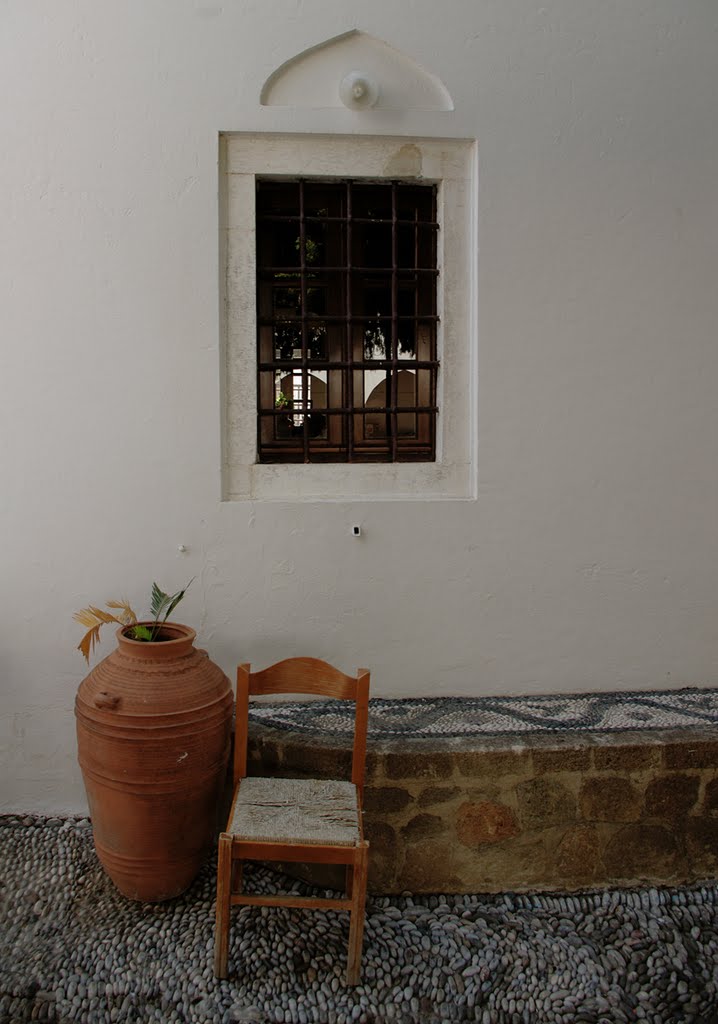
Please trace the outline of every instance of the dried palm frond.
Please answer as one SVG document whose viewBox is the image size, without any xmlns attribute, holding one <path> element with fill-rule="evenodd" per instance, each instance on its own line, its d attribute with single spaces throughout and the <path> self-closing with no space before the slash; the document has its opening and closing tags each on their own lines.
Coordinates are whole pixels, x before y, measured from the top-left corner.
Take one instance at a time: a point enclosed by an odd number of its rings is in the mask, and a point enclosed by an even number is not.
<svg viewBox="0 0 718 1024">
<path fill-rule="evenodd" d="M 78 648 L 84 656 L 88 663 L 91 654 L 99 640 L 99 634 L 102 623 L 97 623 L 94 627 L 88 630 L 78 645 Z"/>
<path fill-rule="evenodd" d="M 89 663 L 89 658 L 99 640 L 100 630 L 103 624 L 112 622 L 122 625 L 127 625 L 137 621 L 136 615 L 126 601 L 107 601 L 108 607 L 122 609 L 122 615 L 118 617 L 92 605 L 75 613 L 73 617 L 79 624 L 90 628 L 77 646 Z"/>
<path fill-rule="evenodd" d="M 119 617 L 120 621 L 127 626 L 137 622 L 137 616 L 125 598 L 118 601 L 110 600 L 106 601 L 107 608 L 121 609 L 122 613 Z"/>
<path fill-rule="evenodd" d="M 112 622 L 119 622 L 118 618 L 112 614 L 94 606 L 91 605 L 73 614 L 73 619 L 82 625 L 93 626 L 98 623 L 100 624 Z"/>
</svg>

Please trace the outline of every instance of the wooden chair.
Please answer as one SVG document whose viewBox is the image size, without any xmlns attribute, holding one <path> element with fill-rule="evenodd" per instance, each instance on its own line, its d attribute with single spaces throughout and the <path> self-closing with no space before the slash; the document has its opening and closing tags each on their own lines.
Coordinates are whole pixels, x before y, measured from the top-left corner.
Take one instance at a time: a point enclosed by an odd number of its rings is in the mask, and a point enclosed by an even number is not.
<svg viewBox="0 0 718 1024">
<path fill-rule="evenodd" d="M 370 672 L 360 668 L 356 677 L 348 676 L 325 662 L 311 658 L 290 658 L 255 674 L 247 663 L 237 667 L 236 727 L 234 759 L 234 796 L 226 830 L 219 837 L 214 968 L 217 978 L 227 978 L 228 950 L 231 906 L 238 905 L 347 910 L 351 913 L 346 978 L 347 984 L 354 985 L 359 981 L 365 907 L 368 855 L 368 844 L 363 837 L 362 812 Z M 355 701 L 355 723 L 351 782 L 313 779 L 274 779 L 246 777 L 249 695 L 286 693 L 319 695 Z M 242 892 L 242 869 L 244 860 L 337 864 L 346 865 L 346 895 L 341 898 L 310 898 L 293 895 L 259 896 Z"/>
</svg>

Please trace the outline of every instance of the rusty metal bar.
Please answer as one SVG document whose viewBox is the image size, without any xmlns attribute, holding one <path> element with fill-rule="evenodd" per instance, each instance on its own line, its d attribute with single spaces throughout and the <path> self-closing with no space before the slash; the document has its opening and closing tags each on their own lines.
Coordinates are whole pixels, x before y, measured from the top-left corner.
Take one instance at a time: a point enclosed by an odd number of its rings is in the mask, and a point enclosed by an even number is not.
<svg viewBox="0 0 718 1024">
<path fill-rule="evenodd" d="M 302 433 L 305 464 L 309 462 L 309 423 L 306 408 L 307 397 L 309 393 L 307 368 L 308 364 L 308 352 L 307 335 L 308 331 L 307 316 L 306 248 L 305 195 L 305 181 L 301 179 L 299 183 L 300 273 L 300 279 L 301 341 L 301 360 L 302 404 L 304 409 L 302 421 Z"/>
</svg>

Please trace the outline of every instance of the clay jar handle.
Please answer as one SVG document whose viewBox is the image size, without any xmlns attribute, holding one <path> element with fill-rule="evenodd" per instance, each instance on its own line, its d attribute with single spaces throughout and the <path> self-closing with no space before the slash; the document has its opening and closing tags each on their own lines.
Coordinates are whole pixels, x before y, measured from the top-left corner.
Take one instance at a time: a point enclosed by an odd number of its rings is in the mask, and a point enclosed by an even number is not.
<svg viewBox="0 0 718 1024">
<path fill-rule="evenodd" d="M 117 708 L 120 702 L 120 697 L 103 691 L 96 693 L 94 700 L 95 707 L 99 709 L 114 710 Z"/>
</svg>

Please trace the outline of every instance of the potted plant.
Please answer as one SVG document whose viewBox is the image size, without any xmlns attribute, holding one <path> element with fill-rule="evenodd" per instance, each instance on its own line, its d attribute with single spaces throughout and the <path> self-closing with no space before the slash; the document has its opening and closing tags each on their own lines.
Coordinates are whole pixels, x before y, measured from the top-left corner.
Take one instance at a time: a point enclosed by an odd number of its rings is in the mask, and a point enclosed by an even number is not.
<svg viewBox="0 0 718 1024">
<path fill-rule="evenodd" d="M 92 605 L 75 614 L 75 619 L 88 628 L 78 647 L 88 661 L 105 623 L 117 623 L 117 648 L 92 669 L 79 686 L 75 704 L 79 761 L 88 798 L 96 850 L 103 867 L 123 894 L 134 899 L 152 901 L 171 898 L 186 889 L 198 872 L 215 835 L 217 805 L 225 779 L 230 743 L 233 697 L 229 680 L 201 649 L 194 647 L 195 630 L 168 619 L 190 584 L 170 596 L 153 583 L 151 597 L 151 618 L 140 621 L 127 601 L 106 601 L 107 611 Z"/>
</svg>

